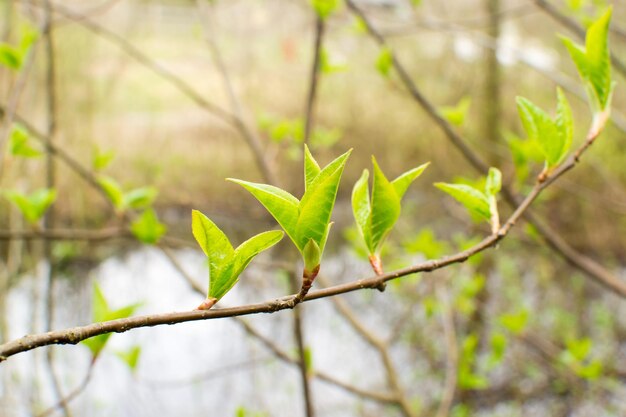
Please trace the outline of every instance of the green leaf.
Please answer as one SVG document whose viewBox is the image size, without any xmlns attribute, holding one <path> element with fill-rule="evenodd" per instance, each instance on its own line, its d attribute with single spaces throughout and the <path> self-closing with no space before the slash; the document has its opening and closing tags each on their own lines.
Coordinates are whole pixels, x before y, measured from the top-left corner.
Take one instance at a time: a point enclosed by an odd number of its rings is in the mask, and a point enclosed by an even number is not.
<svg viewBox="0 0 626 417">
<path fill-rule="evenodd" d="M 124 209 L 124 195 L 122 190 L 119 184 L 113 178 L 106 176 L 100 176 L 97 180 L 98 183 L 108 197 L 111 202 L 116 210 L 120 211 Z"/>
<path fill-rule="evenodd" d="M 316 161 L 313 157 L 309 150 L 308 146 L 305 144 L 304 148 L 305 150 L 304 176 L 305 178 L 305 190 L 308 188 L 318 174 L 320 173 L 321 169 Z"/>
<path fill-rule="evenodd" d="M 384 47 L 380 52 L 376 60 L 375 66 L 378 72 L 385 77 L 389 77 L 391 70 L 393 67 L 393 56 L 392 52 L 388 47 Z"/>
<path fill-rule="evenodd" d="M 296 231 L 296 225 L 298 220 L 299 210 L 299 200 L 289 193 L 277 187 L 269 185 L 249 182 L 236 179 L 228 178 L 227 180 L 238 184 L 242 186 L 252 194 L 268 211 L 272 215 L 294 243 L 300 248 L 297 244 Z"/>
<path fill-rule="evenodd" d="M 463 125 L 470 107 L 471 103 L 471 99 L 468 95 L 459 101 L 456 106 L 444 106 L 439 109 L 441 114 L 447 121 L 453 125 L 458 126 Z"/>
<path fill-rule="evenodd" d="M 313 8 L 319 17 L 324 20 L 328 18 L 337 8 L 340 2 L 339 0 L 311 0 L 311 4 Z"/>
<path fill-rule="evenodd" d="M 304 260 L 304 266 L 305 270 L 311 272 L 315 270 L 320 264 L 322 254 L 320 248 L 316 242 L 311 238 L 304 247 L 302 252 Z"/>
<path fill-rule="evenodd" d="M 352 194 L 352 202 L 353 214 L 359 231 L 370 254 L 374 253 L 375 249 L 372 243 L 371 234 L 371 212 L 368 181 L 369 176 L 369 172 L 366 168 L 359 179 L 355 184 Z"/>
<path fill-rule="evenodd" d="M 517 313 L 503 314 L 499 319 L 500 323 L 509 331 L 514 334 L 521 334 L 524 330 L 526 328 L 529 317 L 529 311 L 524 309 Z"/>
<path fill-rule="evenodd" d="M 119 351 L 115 353 L 129 368 L 132 373 L 136 371 L 140 356 L 141 352 L 141 346 L 133 346 L 126 351 Z"/>
<path fill-rule="evenodd" d="M 42 152 L 33 148 L 29 143 L 30 138 L 27 130 L 22 126 L 18 124 L 15 124 L 11 132 L 10 137 L 10 153 L 15 156 L 19 156 L 27 158 L 32 158 L 41 156 Z"/>
<path fill-rule="evenodd" d="M 219 279 L 220 271 L 226 260 L 231 260 L 234 254 L 234 250 L 228 238 L 209 218 L 197 210 L 192 210 L 192 232 L 194 237 L 202 249 L 209 260 L 209 271 L 210 281 Z"/>
<path fill-rule="evenodd" d="M 232 264 L 232 268 L 223 267 L 221 276 L 212 278 L 210 286 L 209 297 L 219 299 L 223 297 L 238 281 L 239 276 L 255 256 L 261 252 L 275 245 L 283 238 L 284 234 L 282 231 L 269 231 L 257 235 L 249 239 L 236 248 L 232 257 L 227 260 Z"/>
<path fill-rule="evenodd" d="M 608 44 L 608 33 L 610 20 L 611 20 L 612 9 L 610 6 L 605 13 L 595 22 L 590 26 L 587 32 L 585 46 L 579 45 L 564 36 L 562 39 L 572 58 L 578 70 L 581 79 L 585 82 L 592 109 L 594 114 L 605 111 L 609 107 L 614 86 L 611 77 L 611 69 L 610 54 Z"/>
<path fill-rule="evenodd" d="M 140 241 L 147 244 L 156 244 L 167 230 L 167 228 L 164 224 L 160 223 L 154 209 L 147 209 L 135 220 L 132 223 L 130 228 L 135 237 Z"/>
<path fill-rule="evenodd" d="M 558 162 L 561 162 L 565 157 L 571 146 L 573 138 L 573 118 L 571 108 L 568 101 L 560 86 L 557 90 L 557 105 L 555 123 L 559 132 L 560 146 L 554 153 L 558 156 Z"/>
<path fill-rule="evenodd" d="M 319 166 L 305 146 L 305 177 L 306 189 L 301 201 L 282 189 L 270 185 L 260 184 L 229 178 L 227 180 L 240 184 L 252 194 L 264 206 L 283 228 L 303 256 L 306 244 L 312 239 L 318 247 L 320 256 L 323 252 L 330 228 L 330 218 L 335 201 L 340 179 L 351 150 L 338 157 L 324 168 L 320 170 Z"/>
<path fill-rule="evenodd" d="M 46 211 L 55 200 L 57 195 L 56 190 L 50 189 L 39 189 L 29 195 L 25 195 L 15 191 L 5 191 L 6 198 L 14 204 L 20 211 L 24 217 L 29 223 L 34 224 L 42 218 Z"/>
<path fill-rule="evenodd" d="M 494 196 L 500 192 L 501 189 L 502 179 L 501 171 L 496 168 L 491 167 L 488 172 L 485 188 L 485 192 L 487 196 Z"/>
<path fill-rule="evenodd" d="M 239 276 L 256 255 L 274 245 L 283 238 L 283 232 L 279 231 L 264 232 L 249 239 L 234 250 L 226 235 L 207 217 L 197 210 L 192 210 L 192 233 L 209 260 L 209 288 L 208 297 L 220 300 L 237 282 Z"/>
<path fill-rule="evenodd" d="M 430 161 L 404 173 L 391 182 L 394 187 L 397 195 L 402 199 L 408 188 L 412 183 L 416 179 L 422 174 L 425 169 L 429 166 Z"/>
<path fill-rule="evenodd" d="M 352 197 L 353 214 L 358 228 L 370 255 L 378 254 L 386 237 L 395 224 L 399 217 L 401 209 L 401 200 L 410 185 L 425 169 L 429 165 L 427 163 L 406 172 L 391 182 L 385 176 L 374 157 L 372 157 L 374 171 L 371 201 L 369 194 L 368 181 L 369 173 L 366 169 L 353 188 Z"/>
<path fill-rule="evenodd" d="M 93 289 L 92 312 L 93 321 L 97 323 L 124 318 L 131 316 L 140 304 L 135 304 L 124 307 L 114 311 L 110 310 L 108 303 L 97 281 L 94 281 Z M 105 346 L 112 333 L 109 333 L 100 335 L 87 339 L 81 342 L 91 350 L 93 357 L 97 357 Z"/>
<path fill-rule="evenodd" d="M 517 97 L 517 104 L 520 117 L 529 139 L 537 142 L 546 160 L 547 167 L 552 168 L 558 166 L 566 156 L 572 143 L 573 133 L 573 124 L 571 110 L 566 98 L 559 88 L 557 91 L 558 102 L 557 107 L 557 115 L 554 121 L 540 108 L 528 100 L 522 97 Z"/>
<path fill-rule="evenodd" d="M 322 253 L 324 249 L 323 245 L 334 205 L 339 184 L 344 168 L 351 151 L 351 149 L 328 164 L 313 180 L 305 192 L 298 206 L 299 212 L 295 230 L 296 242 L 296 246 L 303 249 L 310 239 L 313 239 L 319 247 Z"/>
<path fill-rule="evenodd" d="M 379 248 L 380 244 L 391 230 L 393 226 L 399 217 L 401 208 L 401 200 L 397 193 L 395 188 L 388 180 L 378 165 L 374 157 L 372 157 L 373 168 L 374 172 L 372 189 L 371 216 L 371 234 L 372 244 L 375 249 Z"/>
<path fill-rule="evenodd" d="M 10 45 L 4 43 L 0 43 L 0 64 L 12 70 L 18 70 L 22 67 L 23 58 L 21 52 Z"/>
<path fill-rule="evenodd" d="M 460 203 L 463 204 L 470 213 L 479 218 L 489 221 L 491 218 L 490 207 L 488 199 L 482 192 L 470 186 L 463 184 L 453 184 L 443 183 L 435 183 L 435 186 L 450 195 Z"/>
<path fill-rule="evenodd" d="M 104 169 L 109 166 L 112 161 L 115 157 L 115 153 L 113 150 L 105 151 L 100 150 L 99 148 L 95 148 L 93 153 L 92 160 L 92 166 L 95 171 L 100 171 Z"/>
<path fill-rule="evenodd" d="M 143 187 L 134 189 L 124 194 L 122 200 L 122 207 L 125 209 L 129 208 L 134 209 L 143 209 L 149 207 L 153 203 L 157 196 L 158 190 L 154 187 Z"/>
</svg>

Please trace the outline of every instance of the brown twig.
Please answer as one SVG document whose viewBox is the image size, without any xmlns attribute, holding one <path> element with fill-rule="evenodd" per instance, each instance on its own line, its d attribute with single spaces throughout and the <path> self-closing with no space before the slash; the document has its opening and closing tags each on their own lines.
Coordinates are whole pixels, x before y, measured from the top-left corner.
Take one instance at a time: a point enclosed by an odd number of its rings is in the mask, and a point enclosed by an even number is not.
<svg viewBox="0 0 626 417">
<path fill-rule="evenodd" d="M 608 289 L 621 296 L 626 298 L 626 284 L 598 263 L 575 250 L 554 230 L 531 212 L 524 210 L 524 218 L 532 224 L 548 245 L 571 265 L 586 273 L 586 275 Z M 425 97 L 417 87 L 396 55 L 392 53 L 392 63 L 400 78 L 412 97 L 424 110 L 443 132 L 476 171 L 485 174 L 489 166 L 468 146 L 466 141 L 459 135 L 445 119 L 440 116 L 436 109 Z M 382 46 L 386 46 L 385 39 L 359 7 L 351 0 L 345 0 L 348 6 L 365 24 L 370 35 Z M 518 206 L 523 199 L 516 195 L 507 185 L 503 185 L 501 192 L 508 204 L 512 207 Z"/>
<path fill-rule="evenodd" d="M 0 230 L 0 240 L 69 240 L 92 241 L 100 241 L 123 237 L 132 237 L 132 234 L 126 230 L 121 228 L 108 228 L 97 230 L 69 229 L 23 230 Z"/>
<path fill-rule="evenodd" d="M 92 360 L 90 364 L 85 377 L 81 383 L 72 391 L 64 397 L 56 404 L 47 409 L 41 413 L 36 415 L 36 417 L 47 417 L 51 415 L 58 409 L 62 407 L 67 407 L 67 405 L 81 394 L 85 389 L 88 385 L 91 379 L 93 372 L 95 366 L 96 360 Z"/>
<path fill-rule="evenodd" d="M 240 131 L 251 148 L 255 157 L 257 165 L 261 171 L 264 178 L 268 183 L 278 186 L 280 185 L 278 177 L 275 172 L 273 165 L 269 162 L 261 145 L 261 140 L 251 128 L 246 124 L 241 104 L 236 94 L 232 81 L 212 30 L 211 25 L 206 24 L 205 19 L 200 19 L 203 26 L 206 41 L 208 45 L 213 60 L 221 76 L 230 101 L 232 110 Z M 199 10 L 205 12 L 206 19 L 210 17 L 210 13 L 212 5 L 200 0 L 197 0 L 197 6 Z"/>
<path fill-rule="evenodd" d="M 446 346 L 446 373 L 443 393 L 442 398 L 437 411 L 436 417 L 446 417 L 449 415 L 454 399 L 457 382 L 457 370 L 459 357 L 456 333 L 454 321 L 454 313 L 450 302 L 448 290 L 442 284 L 437 287 L 437 292 L 443 308 L 442 317 L 442 322 L 444 331 Z"/>
<path fill-rule="evenodd" d="M 322 48 L 325 29 L 325 23 L 324 19 L 317 15 L 315 25 L 315 37 L 314 42 L 312 66 L 311 68 L 309 86 L 305 110 L 304 143 L 308 145 L 310 141 L 310 137 L 313 126 L 313 114 L 315 105 L 317 89 L 319 80 Z"/>
<path fill-rule="evenodd" d="M 330 298 L 336 309 L 362 338 L 379 353 L 387 377 L 387 381 L 389 388 L 393 394 L 395 406 L 398 406 L 402 414 L 406 417 L 412 417 L 415 415 L 411 408 L 410 403 L 405 394 L 405 390 L 402 386 L 398 373 L 389 352 L 389 347 L 387 343 L 369 330 L 365 326 L 344 300 L 338 297 Z M 328 283 L 322 278 L 319 280 L 326 285 Z"/>
<path fill-rule="evenodd" d="M 375 391 L 368 391 L 342 381 L 328 374 L 318 370 L 309 370 L 311 377 L 316 378 L 320 380 L 363 398 L 383 403 L 395 403 L 395 399 L 392 395 Z M 289 364 L 300 367 L 301 357 L 300 360 L 294 358 L 275 344 L 271 339 L 263 335 L 246 320 L 241 317 L 233 317 L 244 329 L 248 334 L 256 339 L 269 350 L 279 359 Z M 205 293 L 205 289 L 187 273 L 171 251 L 166 247 L 158 246 L 170 261 L 174 267 L 195 292 L 203 296 Z"/>
</svg>

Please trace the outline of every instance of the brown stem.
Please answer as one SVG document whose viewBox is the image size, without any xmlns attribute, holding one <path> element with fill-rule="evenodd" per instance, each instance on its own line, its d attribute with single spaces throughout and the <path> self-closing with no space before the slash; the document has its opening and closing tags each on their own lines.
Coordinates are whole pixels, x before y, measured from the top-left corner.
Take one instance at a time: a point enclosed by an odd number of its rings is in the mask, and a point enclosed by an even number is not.
<svg viewBox="0 0 626 417">
<path fill-rule="evenodd" d="M 304 143 L 308 145 L 310 141 L 311 132 L 313 127 L 313 115 L 320 72 L 320 65 L 323 41 L 325 30 L 325 22 L 320 16 L 316 16 L 315 35 L 311 72 L 305 112 Z"/>
</svg>

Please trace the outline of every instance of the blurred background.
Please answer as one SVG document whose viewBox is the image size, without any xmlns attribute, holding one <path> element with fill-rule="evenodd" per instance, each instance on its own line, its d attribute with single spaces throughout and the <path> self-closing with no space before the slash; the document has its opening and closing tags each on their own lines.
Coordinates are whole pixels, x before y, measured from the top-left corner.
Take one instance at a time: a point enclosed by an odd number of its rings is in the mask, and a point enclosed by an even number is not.
<svg viewBox="0 0 626 417">
<path fill-rule="evenodd" d="M 98 282 L 111 307 L 141 302 L 135 314 L 190 310 L 202 301 L 208 275 L 204 257 L 194 244 L 190 228 L 190 209 L 202 210 L 236 243 L 277 225 L 258 202 L 226 177 L 277 184 L 298 197 L 303 194 L 302 153 L 305 137 L 321 166 L 354 147 L 342 179 L 318 287 L 372 276 L 352 220 L 351 189 L 373 154 L 390 179 L 429 160 L 431 164 L 404 197 L 401 217 L 383 251 L 384 268 L 391 270 L 457 252 L 490 234 L 488 223 L 474 223 L 463 207 L 431 185 L 438 181 L 480 184 L 485 172 L 476 171 L 409 90 L 392 63 L 392 52 L 429 104 L 487 165 L 501 169 L 504 183 L 521 195 L 530 189 L 544 162 L 521 128 L 514 98 L 522 95 L 553 114 L 557 85 L 564 89 L 575 115 L 574 148 L 582 143 L 591 120 L 582 84 L 559 36 L 564 35 L 581 42 L 580 33 L 613 2 L 599 0 L 354 0 L 365 21 L 344 1 L 312 2 L 337 6 L 323 22 L 308 0 L 177 1 L 173 0 L 5 0 L 0 2 L 1 44 L 23 49 L 19 65 L 11 67 L 6 49 L 0 49 L 0 144 L 3 148 L 0 189 L 28 194 L 45 186 L 57 192 L 50 214 L 33 227 L 6 197 L 0 204 L 0 340 L 92 322 L 92 283 Z M 61 415 L 94 416 L 200 415 L 233 416 L 554 416 L 626 416 L 626 302 L 553 251 L 534 227 L 522 221 L 500 245 L 459 266 L 393 281 L 384 293 L 365 291 L 304 304 L 297 319 L 291 311 L 254 317 L 181 324 L 114 335 L 93 365 L 87 346 L 64 346 L 22 353 L 0 364 L 0 416 Z M 532 211 L 578 254 L 594 259 L 623 282 L 626 271 L 626 92 L 626 8 L 614 1 L 611 37 L 616 85 L 611 122 L 578 166 L 545 191 Z M 236 288 L 219 303 L 229 306 L 263 301 L 291 293 L 290 279 L 297 267 L 291 242 L 286 240 L 251 264 Z M 118 211 L 97 185 L 100 178 L 112 179 L 119 190 L 148 189 L 157 194 L 152 206 L 168 232 L 159 245 L 144 245 L 124 231 L 133 215 Z M 300 323 L 305 355 L 299 353 L 294 321 Z M 30 151 L 15 150 L 21 131 Z M 61 399 L 76 392 L 67 405 L 48 410 Z M 296 365 L 303 356 L 308 368 L 305 379 Z M 48 239 L 32 239 L 48 230 L 60 232 Z M 367 26 L 386 39 L 382 48 Z M 500 201 L 502 219 L 513 210 Z M 317 74 L 314 99 L 310 101 L 313 73 Z M 302 379 L 308 380 L 309 401 L 303 394 Z M 61 151 L 46 152 L 46 140 Z"/>
</svg>

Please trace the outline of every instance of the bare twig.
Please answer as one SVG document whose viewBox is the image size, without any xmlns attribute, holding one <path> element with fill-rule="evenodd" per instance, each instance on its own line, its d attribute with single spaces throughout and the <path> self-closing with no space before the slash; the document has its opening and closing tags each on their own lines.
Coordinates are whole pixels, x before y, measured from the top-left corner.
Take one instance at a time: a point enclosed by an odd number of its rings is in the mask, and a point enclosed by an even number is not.
<svg viewBox="0 0 626 417">
<path fill-rule="evenodd" d="M 626 284 L 598 263 L 577 251 L 572 247 L 554 230 L 531 212 L 524 210 L 524 218 L 532 224 L 548 245 L 571 265 L 586 273 L 590 277 L 603 286 L 617 294 L 626 297 Z M 483 174 L 487 173 L 488 165 L 467 144 L 467 143 L 437 111 L 433 104 L 425 98 L 395 54 L 391 54 L 393 65 L 399 76 L 412 97 L 424 110 L 428 115 L 439 127 L 475 170 Z M 348 6 L 365 24 L 370 35 L 382 46 L 386 46 L 386 40 L 375 27 L 361 9 L 356 6 L 353 0 L 345 0 Z M 522 202 L 522 198 L 518 196 L 507 186 L 503 184 L 502 193 L 510 207 L 516 207 Z"/>
<path fill-rule="evenodd" d="M 232 81 L 212 30 L 212 25 L 208 24 L 207 19 L 211 18 L 211 9 L 212 5 L 202 1 L 197 0 L 197 6 L 200 12 L 204 12 L 204 19 L 200 19 L 203 24 L 204 34 L 214 62 L 221 76 L 229 98 L 234 116 L 238 122 L 238 127 L 249 145 L 252 149 L 256 160 L 257 165 L 261 171 L 265 180 L 277 186 L 280 185 L 273 166 L 266 157 L 261 145 L 261 140 L 245 121 L 245 117 L 243 113 L 241 104 L 236 94 Z"/>
<path fill-rule="evenodd" d="M 85 389 L 88 385 L 91 379 L 95 365 L 96 361 L 92 360 L 90 364 L 84 379 L 79 386 L 78 386 L 72 391 L 64 397 L 56 404 L 36 416 L 37 417 L 47 417 L 51 415 L 58 409 L 62 407 L 67 407 L 67 405 L 81 394 Z"/>
<path fill-rule="evenodd" d="M 97 230 L 69 229 L 23 230 L 0 230 L 0 240 L 69 240 L 92 241 L 100 241 L 123 237 L 132 237 L 132 234 L 126 230 L 121 228 L 108 228 Z"/>
<path fill-rule="evenodd" d="M 450 302 L 448 290 L 442 284 L 437 287 L 437 292 L 443 308 L 442 319 L 446 344 L 446 372 L 444 388 L 442 398 L 437 412 L 436 417 L 448 417 L 454 400 L 455 391 L 457 383 L 458 351 L 457 340 L 454 321 L 454 313 Z"/>
<path fill-rule="evenodd" d="M 313 115 L 319 78 L 320 72 L 321 57 L 323 41 L 325 30 L 325 21 L 318 14 L 316 17 L 315 31 L 315 35 L 312 64 L 310 78 L 309 87 L 305 111 L 304 142 L 305 144 L 309 145 L 311 132 L 313 128 Z"/>
<path fill-rule="evenodd" d="M 363 398 L 383 403 L 395 403 L 395 398 L 389 394 L 383 393 L 376 391 L 368 391 L 342 381 L 328 374 L 314 369 L 309 371 L 311 376 L 339 388 Z M 263 335 L 246 320 L 241 317 L 233 317 L 244 329 L 248 334 L 256 339 L 269 350 L 279 359 L 289 364 L 296 366 L 300 366 L 300 362 L 302 358 L 296 359 L 276 345 L 271 339 Z M 175 268 L 195 292 L 204 297 L 205 291 L 203 287 L 187 273 L 171 251 L 168 248 L 160 246 L 160 248 Z"/>
</svg>

